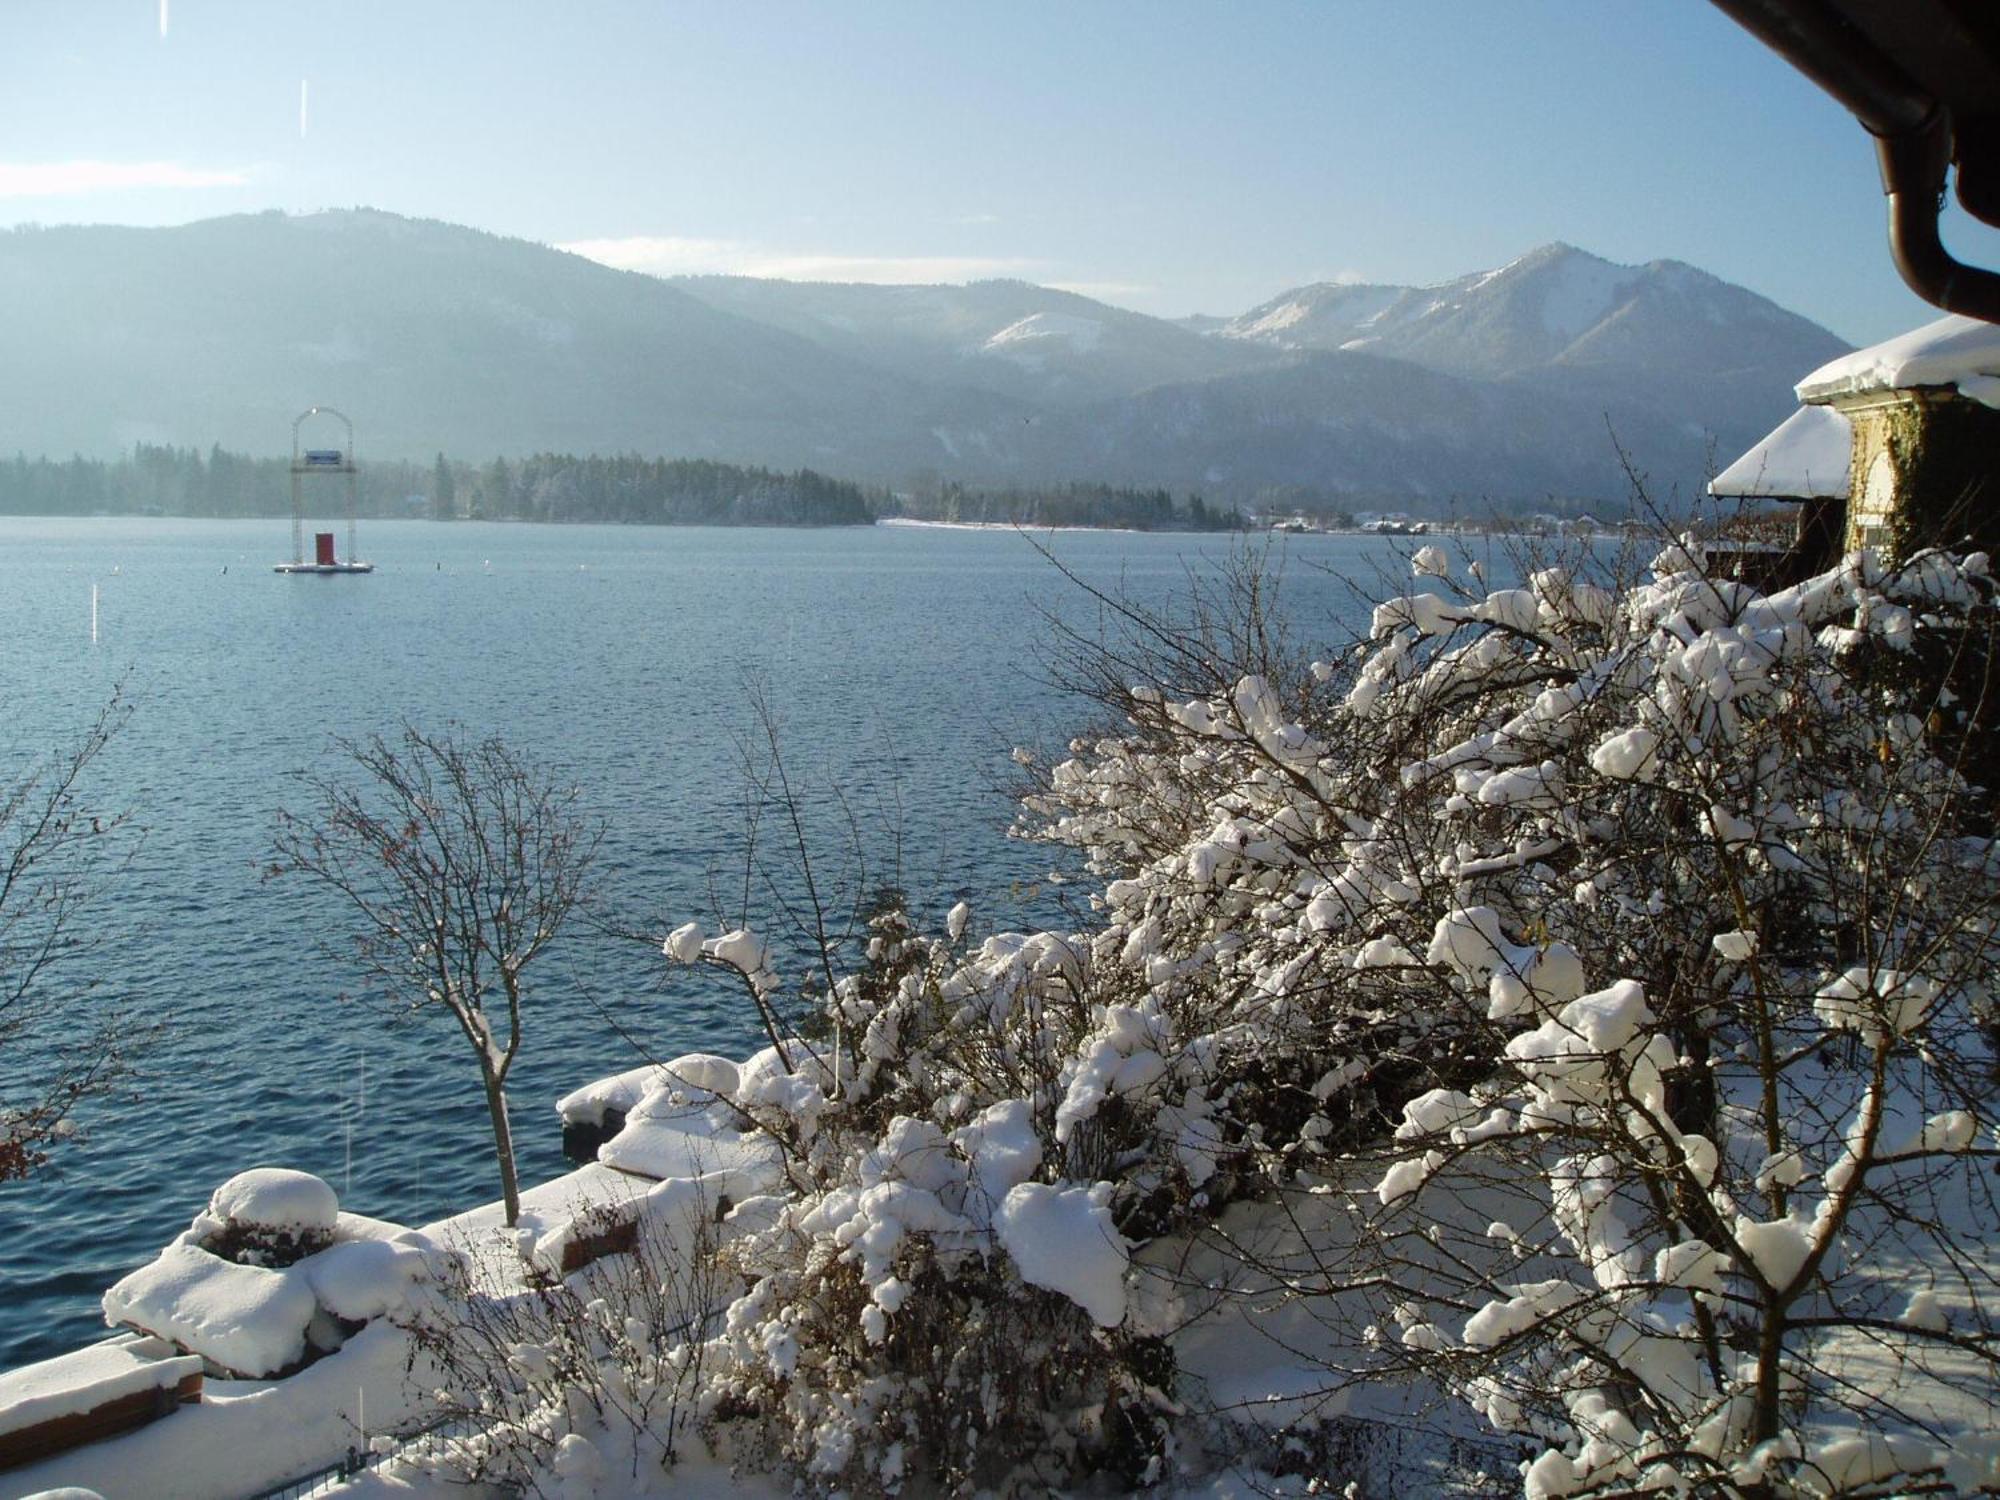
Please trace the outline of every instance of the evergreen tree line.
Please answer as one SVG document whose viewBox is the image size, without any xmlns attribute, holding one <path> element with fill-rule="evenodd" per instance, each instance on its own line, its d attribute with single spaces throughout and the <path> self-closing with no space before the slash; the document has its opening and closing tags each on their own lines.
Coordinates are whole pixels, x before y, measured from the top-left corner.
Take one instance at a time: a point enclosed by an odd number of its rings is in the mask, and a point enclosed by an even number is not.
<svg viewBox="0 0 2000 1500">
<path fill-rule="evenodd" d="M 431 493 L 435 504 L 441 494 L 456 503 L 457 513 L 474 518 L 574 522 L 734 525 L 869 525 L 875 517 L 860 486 L 806 469 L 785 473 L 706 460 L 651 459 L 633 455 L 588 458 L 542 452 L 513 464 L 501 458 L 479 467 L 450 464 L 440 455 L 432 476 Z"/>
<path fill-rule="evenodd" d="M 54 515 L 161 515 L 211 517 L 288 516 L 291 502 L 289 459 L 251 457 L 214 446 L 204 455 L 202 450 L 140 443 L 116 459 L 25 457 L 0 460 L 0 513 Z M 409 515 L 409 496 L 428 491 L 428 467 L 391 460 L 363 464 L 357 477 L 357 506 L 364 516 Z M 306 505 L 316 515 L 345 509 L 344 479 L 323 477 L 307 480 Z"/>
<path fill-rule="evenodd" d="M 429 465 L 397 460 L 362 461 L 356 479 L 356 506 L 362 516 L 501 519 L 564 522 L 784 525 L 868 524 L 874 517 L 861 487 L 804 470 L 791 474 L 707 461 L 539 454 L 524 460 L 472 464 L 439 456 Z M 140 444 L 116 459 L 16 457 L 0 463 L 0 514 L 246 517 L 289 515 L 291 502 L 290 459 L 253 457 L 223 450 Z M 308 476 L 304 504 L 312 515 L 338 514 L 347 502 L 339 476 Z"/>
<path fill-rule="evenodd" d="M 943 521 L 1164 530 L 1228 530 L 1243 524 L 1235 508 L 1208 505 L 1200 495 L 1090 483 L 980 490 L 949 479 L 903 491 L 871 490 L 806 469 L 790 473 L 704 460 L 541 453 L 524 459 L 469 463 L 440 454 L 428 465 L 402 460 L 363 460 L 356 478 L 356 504 L 361 516 L 649 524 L 768 525 L 868 525 L 879 514 Z M 142 443 L 114 459 L 26 457 L 0 460 L 0 514 L 256 517 L 289 515 L 292 479 L 288 459 Z M 345 508 L 342 477 L 308 476 L 304 496 L 309 515 L 336 515 Z"/>
<path fill-rule="evenodd" d="M 885 499 L 884 513 L 944 522 L 1016 524 L 1031 527 L 1110 527 L 1143 530 L 1231 530 L 1243 525 L 1239 513 L 1231 507 L 1210 507 L 1198 493 L 1177 502 L 1167 489 L 1123 488 L 1104 483 L 1075 482 L 1063 485 L 992 490 L 971 488 L 950 479 Z"/>
</svg>

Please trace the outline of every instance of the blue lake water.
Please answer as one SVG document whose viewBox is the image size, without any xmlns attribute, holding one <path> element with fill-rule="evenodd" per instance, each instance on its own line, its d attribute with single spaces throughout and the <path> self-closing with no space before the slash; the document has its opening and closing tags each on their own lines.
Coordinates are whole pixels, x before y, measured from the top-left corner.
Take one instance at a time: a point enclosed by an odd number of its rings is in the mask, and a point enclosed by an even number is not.
<svg viewBox="0 0 2000 1500">
<path fill-rule="evenodd" d="M 329 1178 L 350 1210 L 415 1223 L 498 1196 L 476 1071 L 458 1034 L 433 1016 L 391 1026 L 336 956 L 342 918 L 311 888 L 262 880 L 277 807 L 305 805 L 293 772 L 334 764 L 328 737 L 455 721 L 569 770 L 608 829 L 598 871 L 606 908 L 649 930 L 714 913 L 713 891 L 740 884 L 745 794 L 738 742 L 757 729 L 749 684 L 759 683 L 781 722 L 787 758 L 836 860 L 840 785 L 858 816 L 876 879 L 895 879 L 933 917 L 964 895 L 985 927 L 1019 918 L 1049 855 L 1005 838 L 1010 745 L 1061 742 L 1089 716 L 1044 680 L 1045 610 L 1090 628 L 1095 606 L 1016 533 L 885 527 L 818 531 L 367 523 L 361 546 L 380 571 L 360 578 L 276 577 L 268 566 L 290 542 L 286 523 L 0 518 L 0 762 L 10 769 L 73 738 L 122 679 L 136 708 L 86 788 L 93 807 L 131 812 L 144 837 L 130 866 L 106 881 L 88 918 L 101 993 L 162 1026 L 127 1097 L 94 1105 L 52 1173 L 0 1188 L 0 1369 L 101 1335 L 98 1294 L 184 1227 L 218 1181 L 249 1165 L 293 1165 Z M 509 1089 L 525 1183 L 562 1171 L 554 1098 L 580 1083 L 639 1061 L 621 1030 L 658 1055 L 753 1048 L 756 1027 L 737 996 L 637 945 L 577 927 L 532 971 L 526 1043 Z M 1189 567 L 1228 553 L 1228 538 L 1066 533 L 1052 546 L 1082 579 L 1160 607 L 1185 597 Z M 1294 536 L 1280 543 L 1287 613 L 1307 640 L 1346 640 L 1363 614 L 1344 579 L 1395 563 L 1377 539 Z M 0 1050 L 0 1105 L 17 1096 L 31 1052 Z M 98 644 L 89 638 L 91 582 L 100 588 Z"/>
</svg>

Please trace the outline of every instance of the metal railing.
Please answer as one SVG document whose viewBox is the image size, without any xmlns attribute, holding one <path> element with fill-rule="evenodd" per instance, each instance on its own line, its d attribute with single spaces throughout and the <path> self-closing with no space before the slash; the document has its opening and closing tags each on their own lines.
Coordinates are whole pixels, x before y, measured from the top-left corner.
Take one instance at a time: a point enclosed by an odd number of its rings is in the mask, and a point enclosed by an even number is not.
<svg viewBox="0 0 2000 1500">
<path fill-rule="evenodd" d="M 467 1437 L 473 1432 L 473 1423 L 463 1416 L 434 1422 L 404 1433 L 378 1435 L 366 1449 L 352 1444 L 340 1459 L 248 1496 L 243 1500 L 310 1500 L 333 1493 L 341 1484 L 379 1468 L 386 1462 L 399 1456 L 419 1439 L 437 1436 Z"/>
</svg>

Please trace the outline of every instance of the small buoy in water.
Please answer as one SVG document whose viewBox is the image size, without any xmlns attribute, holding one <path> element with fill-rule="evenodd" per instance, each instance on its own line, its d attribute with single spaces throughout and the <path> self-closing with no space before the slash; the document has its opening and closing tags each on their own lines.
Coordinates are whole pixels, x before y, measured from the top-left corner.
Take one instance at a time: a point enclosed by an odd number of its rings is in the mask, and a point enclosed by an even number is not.
<svg viewBox="0 0 2000 1500">
<path fill-rule="evenodd" d="M 441 571 L 441 560 L 435 564 L 436 571 Z"/>
<path fill-rule="evenodd" d="M 114 576 L 119 575 L 122 570 L 122 565 L 114 565 L 112 572 Z"/>
<path fill-rule="evenodd" d="M 223 575 L 226 575 L 228 571 L 228 565 L 224 564 L 221 570 Z"/>
</svg>

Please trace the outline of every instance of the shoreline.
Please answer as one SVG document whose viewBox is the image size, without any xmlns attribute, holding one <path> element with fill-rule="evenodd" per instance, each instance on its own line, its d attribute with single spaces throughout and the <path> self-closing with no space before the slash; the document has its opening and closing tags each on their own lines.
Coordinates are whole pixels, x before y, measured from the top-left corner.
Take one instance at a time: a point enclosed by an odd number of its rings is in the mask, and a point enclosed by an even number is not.
<svg viewBox="0 0 2000 1500">
<path fill-rule="evenodd" d="M 953 522 L 910 517 L 877 517 L 873 524 L 876 528 L 919 529 L 1010 533 L 1024 531 L 1037 533 L 1054 532 L 1093 532 L 1111 534 L 1138 535 L 1162 534 L 1205 535 L 1210 532 L 1167 528 L 1143 531 L 1137 528 L 1077 525 L 1056 525 L 1048 526 L 1009 522 Z"/>
</svg>

